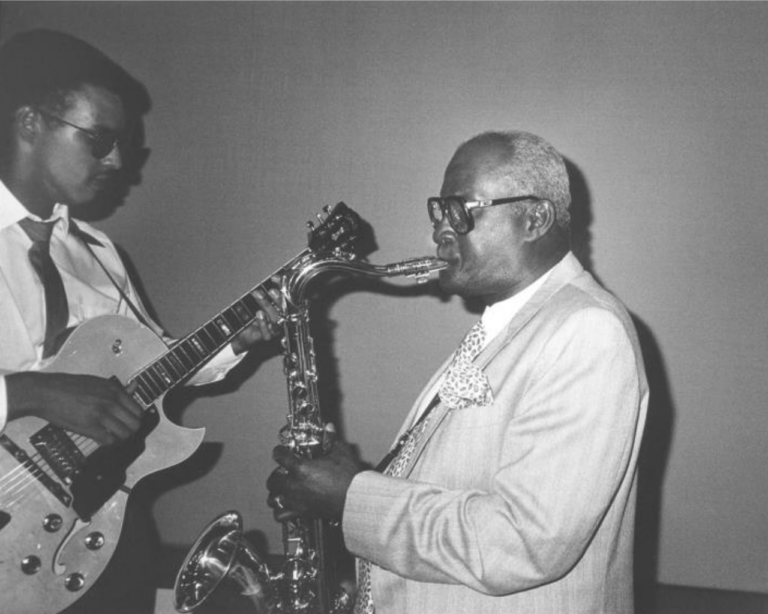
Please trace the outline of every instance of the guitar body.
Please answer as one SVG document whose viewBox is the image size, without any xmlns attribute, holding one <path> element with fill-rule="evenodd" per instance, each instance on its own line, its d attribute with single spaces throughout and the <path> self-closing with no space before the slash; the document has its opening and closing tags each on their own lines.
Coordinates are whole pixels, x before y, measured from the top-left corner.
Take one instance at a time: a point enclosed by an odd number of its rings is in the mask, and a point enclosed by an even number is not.
<svg viewBox="0 0 768 614">
<path fill-rule="evenodd" d="M 261 308 L 253 291 L 281 290 L 274 280 L 310 269 L 317 259 L 348 261 L 352 257 L 341 252 L 355 240 L 361 223 L 358 215 L 343 203 L 323 209 L 329 216 L 317 227 L 309 223 L 308 247 L 231 305 L 170 348 L 149 328 L 131 319 L 114 315 L 99 316 L 82 324 L 70 336 L 45 372 L 94 375 L 119 380 L 145 411 L 140 430 L 125 443 L 101 447 L 88 438 L 61 429 L 33 416 L 9 422 L 0 436 L 0 613 L 5 614 L 56 614 L 73 603 L 95 583 L 113 555 L 121 533 L 126 505 L 131 489 L 147 475 L 177 464 L 191 456 L 203 440 L 204 429 L 185 429 L 170 422 L 161 409 L 164 395 L 200 368 L 256 318 Z"/>
<path fill-rule="evenodd" d="M 67 483 L 52 472 L 30 441 L 49 423 L 31 416 L 9 422 L 2 435 L 4 444 L 0 451 L 0 603 L 3 614 L 55 614 L 71 604 L 88 590 L 103 571 L 115 550 L 123 524 L 125 507 L 132 487 L 143 477 L 181 462 L 193 454 L 203 439 L 204 429 L 188 429 L 172 424 L 162 412 L 161 397 L 154 404 L 155 422 L 144 440 L 140 454 L 120 473 L 122 485 L 97 508 L 86 514 L 75 512 L 77 496 Z M 125 384 L 141 369 L 169 350 L 162 340 L 148 328 L 123 316 L 102 316 L 84 323 L 73 332 L 54 360 L 44 371 L 115 377 Z M 48 477 L 41 480 L 41 471 Z"/>
</svg>

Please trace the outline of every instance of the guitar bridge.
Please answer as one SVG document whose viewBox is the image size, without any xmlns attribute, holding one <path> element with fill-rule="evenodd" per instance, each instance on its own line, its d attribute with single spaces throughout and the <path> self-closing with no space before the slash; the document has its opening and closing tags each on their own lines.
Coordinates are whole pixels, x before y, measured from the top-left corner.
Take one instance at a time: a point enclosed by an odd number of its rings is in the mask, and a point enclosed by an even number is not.
<svg viewBox="0 0 768 614">
<path fill-rule="evenodd" d="M 85 460 L 83 454 L 65 431 L 60 428 L 49 425 L 40 430 L 30 437 L 30 442 L 48 464 L 54 472 L 65 484 L 70 485 Z"/>
</svg>

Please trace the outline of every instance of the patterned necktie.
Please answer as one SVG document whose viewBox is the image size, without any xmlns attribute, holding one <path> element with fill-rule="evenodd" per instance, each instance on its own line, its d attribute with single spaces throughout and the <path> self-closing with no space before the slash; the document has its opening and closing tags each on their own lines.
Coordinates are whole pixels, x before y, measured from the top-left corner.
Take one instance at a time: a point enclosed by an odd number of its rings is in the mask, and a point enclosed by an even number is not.
<svg viewBox="0 0 768 614">
<path fill-rule="evenodd" d="M 425 430 L 431 416 L 431 412 L 425 412 L 423 419 L 419 420 L 400 440 L 401 444 L 399 449 L 392 461 L 384 469 L 383 474 L 392 477 L 400 477 L 408 463 L 418 442 Z M 366 559 L 360 558 L 358 562 L 358 593 L 353 614 L 374 614 L 375 610 L 372 599 L 371 582 L 370 574 L 372 563 Z"/>
<path fill-rule="evenodd" d="M 48 357 L 56 353 L 64 337 L 61 333 L 65 331 L 69 316 L 68 304 L 65 290 L 61 276 L 50 255 L 50 240 L 53 229 L 54 222 L 40 222 L 25 218 L 18 223 L 33 242 L 28 254 L 29 259 L 43 285 L 46 305 L 46 330 L 43 351 L 43 358 Z"/>
<path fill-rule="evenodd" d="M 447 371 L 438 393 L 442 402 L 452 409 L 463 409 L 472 405 L 489 405 L 493 400 L 493 395 L 486 374 L 472 362 L 483 349 L 486 333 L 481 321 L 478 321 L 469 331 L 457 350 L 453 360 Z"/>
<path fill-rule="evenodd" d="M 478 322 L 469 331 L 457 350 L 438 393 L 440 400 L 447 405 L 455 409 L 464 408 L 471 404 L 489 404 L 492 400 L 492 394 L 485 374 L 472 363 L 483 347 L 486 334 L 482 322 Z M 408 463 L 430 419 L 433 403 L 424 413 L 422 418 L 400 439 L 401 445 L 396 455 L 383 472 L 385 476 L 400 477 Z M 365 559 L 358 559 L 358 596 L 355 603 L 354 614 L 375 614 L 375 608 L 372 600 L 371 579 L 370 574 L 372 563 Z"/>
</svg>

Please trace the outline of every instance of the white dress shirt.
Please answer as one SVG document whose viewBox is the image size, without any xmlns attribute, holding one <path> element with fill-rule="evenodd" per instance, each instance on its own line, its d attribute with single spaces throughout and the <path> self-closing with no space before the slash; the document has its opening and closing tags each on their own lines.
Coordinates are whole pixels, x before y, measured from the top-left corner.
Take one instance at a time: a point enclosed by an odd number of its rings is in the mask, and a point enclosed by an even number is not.
<svg viewBox="0 0 768 614">
<path fill-rule="evenodd" d="M 483 344 L 483 348 L 487 347 L 492 340 L 497 336 L 544 283 L 549 276 L 551 268 L 523 290 L 506 299 L 487 307 L 481 316 L 481 320 L 486 333 Z M 418 420 L 437 393 L 441 386 L 445 377 L 445 373 L 437 380 L 414 417 L 414 422 Z"/>
<path fill-rule="evenodd" d="M 481 318 L 486 334 L 484 342 L 484 348 L 501 332 L 526 303 L 544 283 L 552 270 L 550 269 L 531 284 L 519 292 L 504 300 L 489 306 L 485 309 Z"/>
<path fill-rule="evenodd" d="M 0 180 L 0 432 L 7 422 L 7 398 L 5 376 L 13 372 L 43 369 L 53 358 L 42 359 L 42 350 L 45 337 L 46 317 L 45 299 L 42 284 L 27 256 L 32 242 L 17 222 L 24 218 L 40 219 L 30 213 Z M 144 324 L 149 326 L 168 343 L 173 342 L 148 315 L 114 245 L 104 233 L 84 222 L 76 222 L 79 228 L 103 244 L 92 247 L 101 264 L 95 260 L 81 238 L 72 233 L 68 207 L 57 203 L 50 218 L 55 224 L 50 243 L 50 253 L 61 275 L 66 292 L 69 309 L 68 327 L 74 327 L 89 319 L 102 315 L 115 314 L 138 320 L 102 267 L 102 263 L 145 319 Z M 194 385 L 220 380 L 241 358 L 228 346 L 191 380 Z"/>
</svg>

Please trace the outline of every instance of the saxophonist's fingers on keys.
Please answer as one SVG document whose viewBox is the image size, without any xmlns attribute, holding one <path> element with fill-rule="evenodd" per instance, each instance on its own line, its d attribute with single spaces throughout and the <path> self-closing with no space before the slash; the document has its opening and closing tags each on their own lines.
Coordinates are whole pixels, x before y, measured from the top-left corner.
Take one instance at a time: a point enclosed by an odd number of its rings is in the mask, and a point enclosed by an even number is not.
<svg viewBox="0 0 768 614">
<path fill-rule="evenodd" d="M 267 500 L 267 504 L 273 511 L 273 517 L 278 522 L 285 522 L 300 517 L 297 513 L 291 510 L 287 507 L 283 496 L 281 495 L 274 496 L 270 495 Z"/>
</svg>

